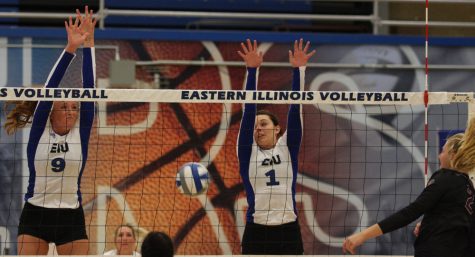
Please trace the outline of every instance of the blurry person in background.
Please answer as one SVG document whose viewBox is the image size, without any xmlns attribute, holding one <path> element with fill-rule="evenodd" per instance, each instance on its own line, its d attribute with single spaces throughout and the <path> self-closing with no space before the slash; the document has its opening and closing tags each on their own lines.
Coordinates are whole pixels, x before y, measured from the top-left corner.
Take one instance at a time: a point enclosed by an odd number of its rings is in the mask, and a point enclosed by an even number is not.
<svg viewBox="0 0 475 257">
<path fill-rule="evenodd" d="M 141 256 L 140 253 L 136 252 L 137 243 L 136 234 L 132 226 L 128 225 L 121 225 L 115 230 L 114 237 L 115 249 L 109 251 L 104 253 L 104 255 L 122 255 Z"/>
<path fill-rule="evenodd" d="M 170 237 L 166 233 L 162 232 L 149 232 L 144 239 L 142 243 L 141 249 L 142 257 L 174 257 L 174 248 L 173 243 Z"/>
</svg>

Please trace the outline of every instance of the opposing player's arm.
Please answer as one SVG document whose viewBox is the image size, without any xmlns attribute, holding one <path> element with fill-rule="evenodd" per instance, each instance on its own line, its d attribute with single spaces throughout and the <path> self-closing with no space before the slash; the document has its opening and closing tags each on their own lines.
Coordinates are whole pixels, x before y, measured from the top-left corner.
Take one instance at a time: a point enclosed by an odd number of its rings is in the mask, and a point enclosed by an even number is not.
<svg viewBox="0 0 475 257">
<path fill-rule="evenodd" d="M 378 223 L 384 233 L 387 233 L 397 229 L 405 226 L 409 224 L 421 216 L 426 212 L 434 207 L 439 201 L 442 196 L 446 193 L 449 188 L 451 183 L 449 178 L 443 174 L 438 173 L 433 175 L 429 181 L 428 185 L 418 197 L 416 200 L 406 207 L 395 213 L 382 221 Z"/>
<path fill-rule="evenodd" d="M 447 184 L 444 178 L 439 177 L 437 180 L 427 187 L 416 200 L 408 206 L 390 216 L 377 224 L 375 224 L 359 233 L 352 235 L 346 239 L 343 245 L 343 252 L 355 254 L 356 248 L 368 240 L 389 232 L 390 232 L 407 225 L 421 216 L 425 212 L 433 207 L 447 190 Z"/>
<path fill-rule="evenodd" d="M 382 230 L 378 224 L 375 224 L 368 228 L 347 238 L 344 242 L 342 247 L 344 253 L 348 253 L 355 254 L 356 252 L 356 248 L 361 245 L 366 241 L 373 238 L 377 237 L 383 234 Z"/>
</svg>

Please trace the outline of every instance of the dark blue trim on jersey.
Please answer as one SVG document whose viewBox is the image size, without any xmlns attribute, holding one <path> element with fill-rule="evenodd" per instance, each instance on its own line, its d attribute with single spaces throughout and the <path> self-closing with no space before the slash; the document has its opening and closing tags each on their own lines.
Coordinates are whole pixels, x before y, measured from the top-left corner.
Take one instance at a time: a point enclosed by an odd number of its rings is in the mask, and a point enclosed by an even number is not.
<svg viewBox="0 0 475 257">
<path fill-rule="evenodd" d="M 301 104 L 292 104 L 290 106 L 287 121 L 287 146 L 289 150 L 291 160 L 292 168 L 292 174 L 293 176 L 291 189 L 294 213 L 297 215 L 296 200 L 295 201 L 296 189 L 296 180 L 298 173 L 298 156 L 300 148 L 302 137 L 302 125 L 300 112 Z M 300 70 L 298 67 L 293 69 L 292 91 L 300 91 Z"/>
<path fill-rule="evenodd" d="M 242 42 L 245 34 L 248 38 L 256 39 L 261 42 L 291 43 L 300 38 L 304 38 L 312 42 L 312 44 L 331 44 L 352 45 L 356 44 L 375 45 L 413 45 L 424 46 L 426 39 L 422 36 L 403 36 L 383 35 L 361 34 L 341 34 L 298 32 L 276 32 L 248 31 L 196 30 L 162 29 L 135 29 L 107 28 L 95 31 L 95 39 L 112 40 L 144 40 L 197 41 Z M 64 39 L 64 28 L 38 28 L 20 27 L 0 26 L 0 36 L 5 37 L 27 37 Z M 475 37 L 429 37 L 429 46 L 449 46 L 470 47 L 475 46 Z"/>
<path fill-rule="evenodd" d="M 246 193 L 248 204 L 248 208 L 246 216 L 246 220 L 249 222 L 253 222 L 253 215 L 255 211 L 255 196 L 249 177 L 249 168 L 251 164 L 251 156 L 254 139 L 253 136 L 255 120 L 257 109 L 256 104 L 245 104 L 238 137 L 238 156 L 240 171 Z M 255 91 L 257 82 L 257 68 L 247 68 L 247 75 L 246 90 L 250 90 Z"/>
<path fill-rule="evenodd" d="M 35 157 L 39 142 L 44 132 L 53 103 L 52 101 L 39 101 L 34 113 L 27 148 L 27 157 L 29 172 L 29 184 L 24 199 L 26 201 L 34 195 L 34 189 L 36 177 Z M 74 55 L 67 52 L 63 52 L 53 71 L 46 84 L 46 88 L 57 88 L 59 85 L 69 65 L 74 57 Z"/>
<path fill-rule="evenodd" d="M 82 205 L 82 194 L 80 188 L 82 175 L 85 168 L 88 156 L 88 146 L 93 123 L 95 114 L 95 102 L 81 102 L 80 107 L 80 133 L 82 156 L 83 156 L 82 161 L 81 169 L 78 178 L 78 189 L 77 194 L 80 205 Z M 94 64 L 93 59 L 92 52 L 91 48 L 83 48 L 83 65 L 82 70 L 83 84 L 83 88 L 95 88 Z"/>
</svg>

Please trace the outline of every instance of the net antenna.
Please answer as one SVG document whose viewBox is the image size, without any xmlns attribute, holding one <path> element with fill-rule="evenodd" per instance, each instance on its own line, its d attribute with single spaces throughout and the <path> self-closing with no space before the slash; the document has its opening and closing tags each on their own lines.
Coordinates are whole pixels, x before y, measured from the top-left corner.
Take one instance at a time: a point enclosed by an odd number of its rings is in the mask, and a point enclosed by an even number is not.
<svg viewBox="0 0 475 257">
<path fill-rule="evenodd" d="M 428 57 L 428 53 L 429 31 L 429 0 L 425 0 L 425 11 L 425 71 L 424 94 L 424 131 L 424 135 L 425 140 L 424 147 L 425 162 L 424 173 L 424 185 L 427 185 L 428 179 L 428 165 L 429 167 L 428 158 L 428 133 L 429 135 L 428 126 L 428 117 L 429 99 L 428 76 L 429 70 Z"/>
</svg>

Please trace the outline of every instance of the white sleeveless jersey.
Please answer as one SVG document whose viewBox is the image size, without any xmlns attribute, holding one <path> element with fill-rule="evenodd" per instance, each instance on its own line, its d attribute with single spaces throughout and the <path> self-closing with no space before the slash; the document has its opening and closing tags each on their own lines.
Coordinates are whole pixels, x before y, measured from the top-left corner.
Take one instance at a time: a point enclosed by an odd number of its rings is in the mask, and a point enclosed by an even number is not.
<svg viewBox="0 0 475 257">
<path fill-rule="evenodd" d="M 293 171 L 291 156 L 286 142 L 287 132 L 279 139 L 276 145 L 273 149 L 263 150 L 254 143 L 252 149 L 249 168 L 249 180 L 254 196 L 254 207 L 253 222 L 258 224 L 269 225 L 279 225 L 295 221 L 297 217 L 295 212 L 294 199 L 295 192 L 292 192 L 295 171 Z"/>
<path fill-rule="evenodd" d="M 36 173 L 35 178 L 33 196 L 27 201 L 34 205 L 49 208 L 79 208 L 78 196 L 79 186 L 79 176 L 82 169 L 82 150 L 79 129 L 76 125 L 68 134 L 62 136 L 58 135 L 52 130 L 51 126 L 47 126 L 44 131 L 38 144 L 34 159 L 34 164 Z"/>
</svg>

